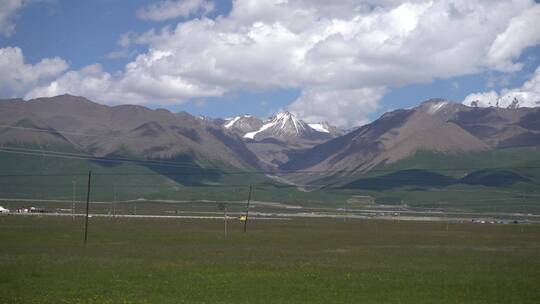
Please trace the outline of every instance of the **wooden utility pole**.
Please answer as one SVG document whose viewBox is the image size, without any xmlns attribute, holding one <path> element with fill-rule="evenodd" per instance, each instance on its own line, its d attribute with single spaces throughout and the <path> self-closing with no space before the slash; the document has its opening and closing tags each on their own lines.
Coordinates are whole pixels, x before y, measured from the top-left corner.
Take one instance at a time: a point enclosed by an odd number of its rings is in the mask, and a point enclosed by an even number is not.
<svg viewBox="0 0 540 304">
<path fill-rule="evenodd" d="M 72 210 L 72 218 L 74 221 L 75 217 L 75 209 L 76 193 L 76 181 L 74 176 L 72 183 L 73 183 L 73 193 Z"/>
<path fill-rule="evenodd" d="M 227 211 L 227 207 L 225 204 L 224 209 L 224 226 L 225 236 L 227 237 L 228 232 L 227 231 L 227 222 L 228 218 Z"/>
<path fill-rule="evenodd" d="M 114 199 L 112 205 L 112 209 L 113 217 L 116 217 L 116 208 L 117 194 L 116 185 L 114 182 L 113 186 L 114 192 Z"/>
<path fill-rule="evenodd" d="M 89 171 L 88 178 L 87 192 L 86 207 L 86 214 L 85 225 L 84 242 L 85 247 L 87 243 L 88 234 L 89 212 L 90 195 L 91 185 L 91 171 Z"/>
<path fill-rule="evenodd" d="M 218 209 L 223 211 L 224 213 L 224 232 L 226 238 L 228 233 L 227 228 L 227 222 L 228 218 L 227 211 L 227 207 L 226 203 L 222 203 L 224 202 L 218 204 Z"/>
<path fill-rule="evenodd" d="M 248 198 L 246 208 L 246 210 L 244 224 L 243 232 L 246 233 L 247 229 L 247 225 L 249 212 L 250 203 L 252 192 L 252 187 L 250 184 Z"/>
</svg>

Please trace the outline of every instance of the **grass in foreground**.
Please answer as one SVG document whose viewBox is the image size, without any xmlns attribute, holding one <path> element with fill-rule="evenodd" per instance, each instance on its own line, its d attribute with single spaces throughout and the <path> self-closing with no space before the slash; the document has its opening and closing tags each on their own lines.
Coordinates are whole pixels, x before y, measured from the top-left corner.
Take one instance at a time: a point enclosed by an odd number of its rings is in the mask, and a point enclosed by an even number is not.
<svg viewBox="0 0 540 304">
<path fill-rule="evenodd" d="M 88 248 L 82 246 L 83 226 L 80 218 L 0 216 L 0 302 L 5 303 L 536 303 L 540 302 L 540 227 L 532 225 L 513 225 L 447 224 L 435 222 L 410 222 L 338 220 L 250 221 L 247 235 L 241 234 L 240 222 L 231 223 L 228 239 L 223 234 L 221 220 L 160 220 L 91 218 Z"/>
</svg>

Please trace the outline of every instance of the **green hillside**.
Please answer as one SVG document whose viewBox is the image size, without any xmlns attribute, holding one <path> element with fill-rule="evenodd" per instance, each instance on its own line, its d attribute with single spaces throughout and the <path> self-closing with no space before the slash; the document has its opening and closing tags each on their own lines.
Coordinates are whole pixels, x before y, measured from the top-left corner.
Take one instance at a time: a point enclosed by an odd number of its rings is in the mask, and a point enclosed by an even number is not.
<svg viewBox="0 0 540 304">
<path fill-rule="evenodd" d="M 183 191 L 187 189 L 209 189 L 215 186 L 230 188 L 236 185 L 241 186 L 246 186 L 250 183 L 264 183 L 269 181 L 266 177 L 246 171 L 223 167 L 219 169 L 205 169 L 193 163 L 189 164 L 180 160 L 170 160 L 161 164 L 157 162 L 105 161 L 47 156 L 13 154 L 0 151 L 0 196 L 4 198 L 39 199 L 72 199 L 74 186 L 77 200 L 84 199 L 86 192 L 88 171 L 92 170 L 92 198 L 99 200 L 126 199 L 149 198 L 176 199 L 180 197 L 193 196 L 192 191 Z M 180 165 L 171 165 L 176 162 Z"/>
<path fill-rule="evenodd" d="M 83 159 L 69 159 L 46 156 L 0 153 L 0 198 L 39 200 L 72 200 L 74 193 L 77 201 L 85 201 L 88 170 L 92 170 L 92 201 L 120 201 L 141 199 L 152 200 L 170 200 L 241 201 L 247 198 L 249 185 L 253 185 L 253 200 L 277 202 L 298 206 L 312 206 L 329 208 L 356 207 L 350 203 L 352 197 L 369 196 L 375 198 L 375 205 L 367 207 L 390 206 L 398 208 L 426 208 L 456 211 L 509 212 L 540 213 L 540 150 L 536 148 L 518 148 L 478 153 L 455 155 L 444 155 L 425 152 L 392 164 L 376 168 L 367 174 L 353 178 L 351 182 L 342 187 L 330 187 L 308 191 L 280 183 L 262 174 L 223 167 L 216 169 L 205 169 L 185 159 L 175 159 L 176 165 L 126 161 L 98 161 Z"/>
<path fill-rule="evenodd" d="M 283 184 L 260 173 L 240 170 L 235 168 L 219 167 L 214 164 L 208 164 L 220 169 L 205 169 L 193 163 L 189 163 L 180 159 L 170 160 L 162 164 L 126 161 L 98 161 L 82 159 L 69 159 L 47 156 L 13 154 L 0 151 L 0 198 L 39 200 L 72 200 L 74 193 L 76 201 L 84 201 L 86 198 L 88 171 L 92 170 L 92 201 L 115 201 L 134 200 L 143 198 L 149 200 L 177 200 L 241 201 L 247 199 L 249 186 L 253 185 L 253 199 L 261 201 L 275 201 L 297 205 L 319 205 L 323 206 L 342 205 L 349 195 L 340 191 L 332 191 L 322 190 L 310 192 L 299 191 L 296 187 Z"/>
<path fill-rule="evenodd" d="M 384 166 L 380 166 L 361 176 L 357 176 L 342 188 L 351 191 L 357 191 L 375 197 L 377 202 L 381 204 L 404 205 L 415 207 L 496 212 L 500 211 L 511 212 L 540 212 L 540 149 L 536 147 L 495 150 L 484 152 L 448 155 L 425 152 L 419 153 L 409 158 Z"/>
<path fill-rule="evenodd" d="M 394 163 L 381 165 L 370 171 L 370 173 L 375 175 L 390 172 L 409 169 L 424 169 L 452 176 L 458 177 L 476 170 L 489 169 L 502 169 L 519 170 L 525 172 L 531 167 L 540 167 L 540 147 L 521 147 L 517 148 L 497 149 L 481 152 L 474 152 L 454 154 L 448 154 L 436 153 L 425 151 L 417 153 L 413 156 Z"/>
</svg>

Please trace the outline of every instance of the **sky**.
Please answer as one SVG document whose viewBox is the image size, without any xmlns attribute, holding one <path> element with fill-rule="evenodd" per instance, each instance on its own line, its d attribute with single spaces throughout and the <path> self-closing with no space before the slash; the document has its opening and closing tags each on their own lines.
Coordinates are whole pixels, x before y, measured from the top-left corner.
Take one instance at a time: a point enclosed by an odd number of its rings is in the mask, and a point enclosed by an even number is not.
<svg viewBox="0 0 540 304">
<path fill-rule="evenodd" d="M 443 98 L 468 104 L 475 100 L 486 103 L 518 93 L 532 103 L 540 98 L 540 4 L 531 0 L 442 0 L 438 1 L 350 0 L 335 1 L 317 0 L 155 0 L 0 0 L 0 98 L 32 98 L 70 94 L 84 96 L 94 101 L 110 105 L 134 104 L 223 118 L 247 113 L 265 117 L 286 109 L 311 122 L 327 121 L 344 128 L 365 124 L 391 109 L 412 107 L 429 98 Z"/>
</svg>

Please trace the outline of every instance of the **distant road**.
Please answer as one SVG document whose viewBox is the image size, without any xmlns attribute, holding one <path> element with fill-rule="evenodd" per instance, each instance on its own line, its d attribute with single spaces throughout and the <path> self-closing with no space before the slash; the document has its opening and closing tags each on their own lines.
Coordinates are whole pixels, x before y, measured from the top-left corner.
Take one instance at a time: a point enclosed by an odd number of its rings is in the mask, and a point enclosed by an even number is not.
<svg viewBox="0 0 540 304">
<path fill-rule="evenodd" d="M 382 215 L 372 216 L 360 215 L 327 214 L 305 213 L 270 213 L 256 212 L 252 211 L 248 220 L 292 220 L 295 218 L 314 218 L 351 219 L 370 219 L 408 221 L 426 221 L 449 222 L 469 222 L 473 219 L 486 219 L 485 223 L 489 223 L 489 220 L 496 220 L 492 218 L 483 216 L 471 217 L 448 217 L 426 216 L 404 216 Z M 223 220 L 224 216 L 196 215 L 123 215 L 95 214 L 90 214 L 89 217 L 114 218 L 166 219 L 189 219 L 212 220 Z M 85 217 L 85 214 L 77 214 L 73 215 L 69 213 L 9 213 L 7 214 L 0 214 L 0 216 L 38 216 Z M 532 220 L 528 219 L 527 223 L 540 223 L 540 220 Z M 226 217 L 231 220 L 239 220 L 235 215 Z M 506 223 L 511 222 L 515 218 L 506 218 Z"/>
<path fill-rule="evenodd" d="M 145 218 L 168 219 L 217 219 L 222 220 L 225 218 L 222 216 L 209 216 L 187 215 L 177 215 L 173 216 L 163 215 L 121 215 L 117 214 L 115 216 L 107 214 L 89 214 L 89 217 L 119 218 Z M 8 213 L 6 214 L 1 214 L 0 216 L 6 216 L 10 215 L 21 216 L 45 216 L 80 217 L 85 217 L 85 214 L 58 213 Z M 276 217 L 258 217 L 254 216 L 249 218 L 249 220 L 290 220 L 290 218 Z M 238 219 L 237 217 L 228 216 L 227 219 L 233 220 Z"/>
<path fill-rule="evenodd" d="M 283 209 L 277 212 L 267 211 L 257 211 L 250 208 L 250 219 L 257 220 L 282 220 L 296 218 L 308 218 L 371 219 L 402 220 L 425 221 L 470 221 L 473 219 L 493 219 L 510 221 L 515 219 L 522 220 L 526 219 L 530 222 L 540 222 L 540 215 L 534 214 L 514 213 L 487 212 L 483 213 L 430 210 L 378 209 L 340 209 L 324 207 L 310 207 L 294 206 L 276 202 L 263 202 L 253 201 L 254 206 L 263 207 L 269 207 Z M 139 218 L 189 219 L 223 219 L 222 212 L 194 211 L 179 211 L 173 215 L 152 215 L 118 214 L 114 215 L 101 213 L 102 214 L 91 214 L 91 216 L 96 217 Z M 216 203 L 216 201 L 199 200 L 189 201 L 159 200 L 131 200 L 129 201 L 122 201 L 117 203 L 151 203 L 155 202 L 170 203 Z M 0 202 L 7 202 L 62 203 L 74 203 L 70 200 L 47 200 L 25 199 L 14 199 L 0 198 Z M 36 213 L 41 215 L 74 216 L 70 213 Z M 94 201 L 90 204 L 111 204 L 111 202 Z M 35 214 L 24 214 L 10 213 L 20 215 L 37 215 Z M 239 217 L 233 216 L 229 216 L 230 219 L 236 219 Z M 243 203 L 243 201 L 236 201 L 230 203 Z M 84 214 L 75 214 L 75 216 L 84 216 Z M 80 204 L 85 202 L 77 201 Z"/>
</svg>

